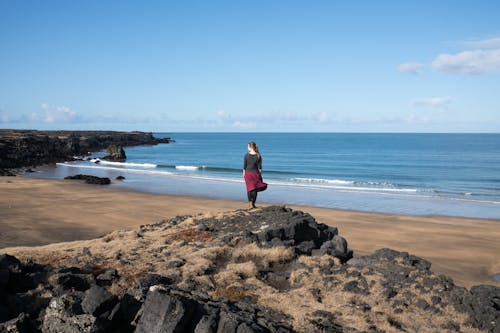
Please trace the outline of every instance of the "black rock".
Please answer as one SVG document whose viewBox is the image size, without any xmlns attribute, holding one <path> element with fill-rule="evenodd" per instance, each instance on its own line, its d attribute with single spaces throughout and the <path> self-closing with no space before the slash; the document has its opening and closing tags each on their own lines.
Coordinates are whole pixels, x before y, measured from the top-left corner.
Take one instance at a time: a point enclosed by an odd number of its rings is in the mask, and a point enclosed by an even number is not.
<svg viewBox="0 0 500 333">
<path fill-rule="evenodd" d="M 139 280 L 138 285 L 141 294 L 141 298 L 143 298 L 148 292 L 150 287 L 157 285 L 169 285 L 174 281 L 169 277 L 164 276 L 157 274 L 146 274 Z"/>
<path fill-rule="evenodd" d="M 223 310 L 220 314 L 217 333 L 228 333 L 232 332 L 236 333 L 236 331 L 238 327 L 238 322 L 234 315 Z"/>
<path fill-rule="evenodd" d="M 362 279 L 358 280 L 353 280 L 348 282 L 344 284 L 344 286 L 343 290 L 346 291 L 359 294 L 363 294 L 365 295 L 369 293 L 368 291 L 368 287 L 365 279 L 364 284 Z"/>
<path fill-rule="evenodd" d="M 202 223 L 201 223 L 197 225 L 197 229 L 201 231 L 209 231 L 209 227 Z"/>
<path fill-rule="evenodd" d="M 90 314 L 96 317 L 102 314 L 107 311 L 111 310 L 117 302 L 117 297 L 108 292 L 105 288 L 95 285 L 89 289 L 85 292 L 85 296 L 82 303 L 82 308 L 85 313 Z"/>
<path fill-rule="evenodd" d="M 118 176 L 114 179 L 119 180 L 125 180 L 126 178 L 125 177 L 120 175 L 121 176 Z"/>
<path fill-rule="evenodd" d="M 0 269 L 7 269 L 9 272 L 14 273 L 20 273 L 21 271 L 21 262 L 16 258 L 10 255 L 6 254 L 1 254 L 0 257 Z"/>
<path fill-rule="evenodd" d="M 304 254 L 305 255 L 311 255 L 312 251 L 314 250 L 316 246 L 314 241 L 310 240 L 312 241 L 306 241 L 302 242 L 295 247 L 295 252 L 300 255 Z M 273 240 L 276 239 L 275 237 Z"/>
<path fill-rule="evenodd" d="M 1 268 L 3 269 L 0 269 L 0 289 L 4 288 L 7 284 L 9 280 L 10 274 L 9 270 L 5 268 Z"/>
<path fill-rule="evenodd" d="M 398 293 L 394 288 L 388 287 L 390 288 L 386 288 L 383 293 L 384 297 L 388 298 L 389 299 L 395 297 Z"/>
<path fill-rule="evenodd" d="M 135 333 L 164 332 L 187 332 L 189 327 L 194 324 L 191 317 L 195 314 L 197 304 L 193 300 L 185 299 L 178 297 L 173 297 L 160 289 L 156 289 L 148 292 L 142 310 L 142 315 L 139 321 Z"/>
<path fill-rule="evenodd" d="M 394 318 L 390 317 L 388 317 L 387 320 L 390 325 L 401 331 L 404 331 L 402 324 Z"/>
<path fill-rule="evenodd" d="M 89 256 L 91 256 L 92 255 L 90 249 L 87 247 L 83 247 L 82 250 L 82 255 Z"/>
<path fill-rule="evenodd" d="M 31 333 L 36 331 L 36 325 L 34 321 L 30 320 L 29 316 L 25 313 L 21 313 L 18 317 L 3 323 L 0 323 L 0 333 Z"/>
<path fill-rule="evenodd" d="M 212 313 L 207 315 L 202 316 L 202 317 L 198 323 L 195 328 L 194 333 L 215 333 L 217 329 L 217 326 L 218 318 L 216 313 Z"/>
<path fill-rule="evenodd" d="M 430 306 L 426 301 L 422 299 L 418 299 L 415 304 L 417 307 L 423 310 L 427 310 Z"/>
<path fill-rule="evenodd" d="M 119 332 L 124 332 L 133 331 L 131 324 L 136 317 L 142 305 L 143 304 L 129 294 L 125 294 L 120 301 L 118 311 L 116 315 L 112 319 L 114 325 Z"/>
<path fill-rule="evenodd" d="M 74 295 L 64 295 L 52 299 L 49 305 L 45 310 L 42 321 L 41 331 L 45 333 L 75 332 L 105 332 L 109 325 L 109 323 L 104 320 L 97 318 L 90 314 L 83 313 L 81 308 L 80 299 Z"/>
<path fill-rule="evenodd" d="M 110 286 L 113 282 L 113 281 L 119 277 L 116 269 L 108 269 L 103 273 L 101 274 L 96 277 L 96 281 L 99 286 Z"/>
<path fill-rule="evenodd" d="M 238 241 L 255 242 L 262 247 L 269 247 L 278 246 L 293 247 L 296 254 L 301 255 L 319 254 L 318 250 L 325 242 L 332 241 L 328 249 L 324 249 L 323 253 L 330 253 L 345 262 L 352 257 L 352 251 L 347 246 L 346 240 L 338 235 L 338 229 L 316 222 L 312 215 L 299 211 L 294 211 L 288 208 L 280 206 L 270 206 L 253 210 L 250 215 L 245 211 L 241 211 L 230 217 L 217 219 L 213 218 L 202 219 L 198 222 L 207 226 L 216 237 L 229 244 L 233 244 L 236 234 Z"/>
<path fill-rule="evenodd" d="M 16 175 L 16 173 L 11 170 L 2 168 L 0 168 L 0 176 L 4 176 L 15 177 Z"/>
<path fill-rule="evenodd" d="M 94 281 L 92 274 L 80 274 L 66 273 L 62 273 L 55 276 L 55 280 L 62 288 L 66 290 L 73 289 L 79 291 L 85 291 L 90 288 Z"/>
<path fill-rule="evenodd" d="M 495 332 L 500 331 L 500 287 L 489 285 L 472 286 L 469 293 L 465 293 L 461 301 L 467 312 L 471 315 L 473 322 L 471 323 L 474 327 L 491 332 Z"/>
<path fill-rule="evenodd" d="M 124 150 L 122 146 L 112 144 L 107 147 L 106 151 L 106 155 L 102 158 L 106 160 L 117 161 L 125 161 L 126 159 L 126 155 Z"/>
<path fill-rule="evenodd" d="M 83 180 L 88 184 L 107 185 L 111 183 L 110 179 L 106 177 L 98 177 L 90 175 L 77 174 L 79 175 L 65 177 L 64 179 L 70 179 Z"/>
</svg>

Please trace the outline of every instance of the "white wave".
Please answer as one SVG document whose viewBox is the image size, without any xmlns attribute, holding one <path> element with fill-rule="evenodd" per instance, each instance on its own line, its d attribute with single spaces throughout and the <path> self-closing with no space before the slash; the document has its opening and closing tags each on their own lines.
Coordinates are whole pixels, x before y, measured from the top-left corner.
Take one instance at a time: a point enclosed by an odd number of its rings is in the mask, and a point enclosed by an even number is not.
<svg viewBox="0 0 500 333">
<path fill-rule="evenodd" d="M 74 168 L 89 169 L 112 170 L 127 172 L 143 174 L 169 175 L 173 175 L 173 173 L 172 172 L 164 171 L 156 171 L 140 169 L 135 169 L 116 167 L 110 166 L 88 165 L 78 164 L 60 163 L 56 163 L 56 166 L 57 165 Z"/>
<path fill-rule="evenodd" d="M 328 188 L 346 190 L 370 191 L 395 192 L 402 192 L 413 193 L 418 191 L 415 189 L 404 189 L 395 187 L 393 184 L 388 183 L 361 181 L 354 181 L 331 179 L 305 178 L 289 178 L 288 181 L 292 182 L 292 184 L 286 184 L 278 183 L 278 185 L 293 186 L 303 186 L 321 188 Z M 366 187 L 367 184 L 369 186 L 375 186 L 373 187 Z M 364 184 L 365 186 L 359 186 Z M 301 185 L 306 184 L 308 185 Z M 352 185 L 354 186 L 347 186 Z"/>
<path fill-rule="evenodd" d="M 354 181 L 338 180 L 325 179 L 309 178 L 290 178 L 289 180 L 293 182 L 306 183 L 317 183 L 336 184 L 341 184 L 345 185 L 354 184 Z"/>
<path fill-rule="evenodd" d="M 174 169 L 180 170 L 184 170 L 193 171 L 198 170 L 203 168 L 204 167 L 195 166 L 191 166 L 179 165 L 174 167 L 176 168 Z"/>
<path fill-rule="evenodd" d="M 415 189 L 402 189 L 396 188 L 374 187 L 347 186 L 336 185 L 332 184 L 323 184 L 319 183 L 315 184 L 304 184 L 289 182 L 278 182 L 272 181 L 267 183 L 280 186 L 303 187 L 325 189 L 344 190 L 353 192 L 357 191 L 362 192 L 360 191 L 367 192 L 382 192 L 405 193 L 415 193 L 419 190 Z"/>
<path fill-rule="evenodd" d="M 150 168 L 156 168 L 157 166 L 156 164 L 146 163 L 139 163 L 119 162 L 115 162 L 111 161 L 99 160 L 100 162 L 98 163 L 106 165 L 125 166 L 139 167 Z"/>
</svg>

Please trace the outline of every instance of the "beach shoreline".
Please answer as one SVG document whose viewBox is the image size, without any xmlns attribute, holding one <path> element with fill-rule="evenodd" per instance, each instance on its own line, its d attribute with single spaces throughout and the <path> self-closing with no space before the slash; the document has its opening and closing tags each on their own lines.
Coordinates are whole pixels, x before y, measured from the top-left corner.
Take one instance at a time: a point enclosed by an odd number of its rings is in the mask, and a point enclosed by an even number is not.
<svg viewBox="0 0 500 333">
<path fill-rule="evenodd" d="M 199 213 L 216 213 L 246 208 L 246 202 L 200 197 L 156 194 L 83 184 L 77 181 L 36 179 L 19 177 L 0 177 L 0 253 L 14 253 L 19 246 L 42 246 L 47 244 L 94 238 L 119 229 L 135 229 L 141 225 L 153 223 L 179 215 L 195 215 Z M 293 205 L 285 205 L 311 214 L 318 222 L 337 227 L 357 256 L 369 254 L 377 249 L 385 247 L 414 254 L 432 262 L 433 271 L 452 277 L 457 284 L 467 287 L 479 284 L 490 284 L 500 286 L 491 276 L 500 273 L 500 245 L 497 241 L 500 237 L 500 219 L 486 219 L 440 216 L 419 216 L 368 212 Z"/>
</svg>

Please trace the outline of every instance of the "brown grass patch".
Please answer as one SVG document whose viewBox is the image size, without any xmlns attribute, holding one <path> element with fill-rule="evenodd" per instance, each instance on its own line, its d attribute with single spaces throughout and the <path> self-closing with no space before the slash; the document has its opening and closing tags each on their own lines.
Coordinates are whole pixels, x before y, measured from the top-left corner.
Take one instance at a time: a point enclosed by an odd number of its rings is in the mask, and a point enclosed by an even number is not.
<svg viewBox="0 0 500 333">
<path fill-rule="evenodd" d="M 198 230 L 197 228 L 189 228 L 184 230 L 183 230 L 169 234 L 166 237 L 167 240 L 172 241 L 183 241 L 187 243 L 192 242 L 205 242 L 213 240 L 213 236 L 210 232 Z"/>
<path fill-rule="evenodd" d="M 227 299 L 232 302 L 237 301 L 244 297 L 254 303 L 257 303 L 258 299 L 258 296 L 253 294 L 248 293 L 247 291 L 240 287 L 234 286 L 229 286 L 225 288 L 217 288 L 213 294 L 214 297 L 222 297 Z"/>
<path fill-rule="evenodd" d="M 231 271 L 243 278 L 255 277 L 258 271 L 256 266 L 254 262 L 250 261 L 242 263 L 231 263 L 226 266 L 226 270 Z"/>
<path fill-rule="evenodd" d="M 255 243 L 252 243 L 241 247 L 238 247 L 233 250 L 232 257 L 236 262 L 240 262 L 253 261 L 259 264 L 264 268 L 268 268 L 271 264 L 278 263 L 284 263 L 294 258 L 295 257 L 295 253 L 293 249 L 282 246 L 273 247 L 269 248 L 262 248 L 258 247 Z"/>
</svg>

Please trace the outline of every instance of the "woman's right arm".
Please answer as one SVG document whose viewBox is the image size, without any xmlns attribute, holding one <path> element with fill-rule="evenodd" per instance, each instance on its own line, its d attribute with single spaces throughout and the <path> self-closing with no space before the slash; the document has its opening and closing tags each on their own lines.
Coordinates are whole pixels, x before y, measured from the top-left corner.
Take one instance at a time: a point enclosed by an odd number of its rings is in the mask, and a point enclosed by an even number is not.
<svg viewBox="0 0 500 333">
<path fill-rule="evenodd" d="M 244 156 L 243 171 L 243 176 L 245 175 L 245 171 L 247 166 L 247 155 Z"/>
</svg>

